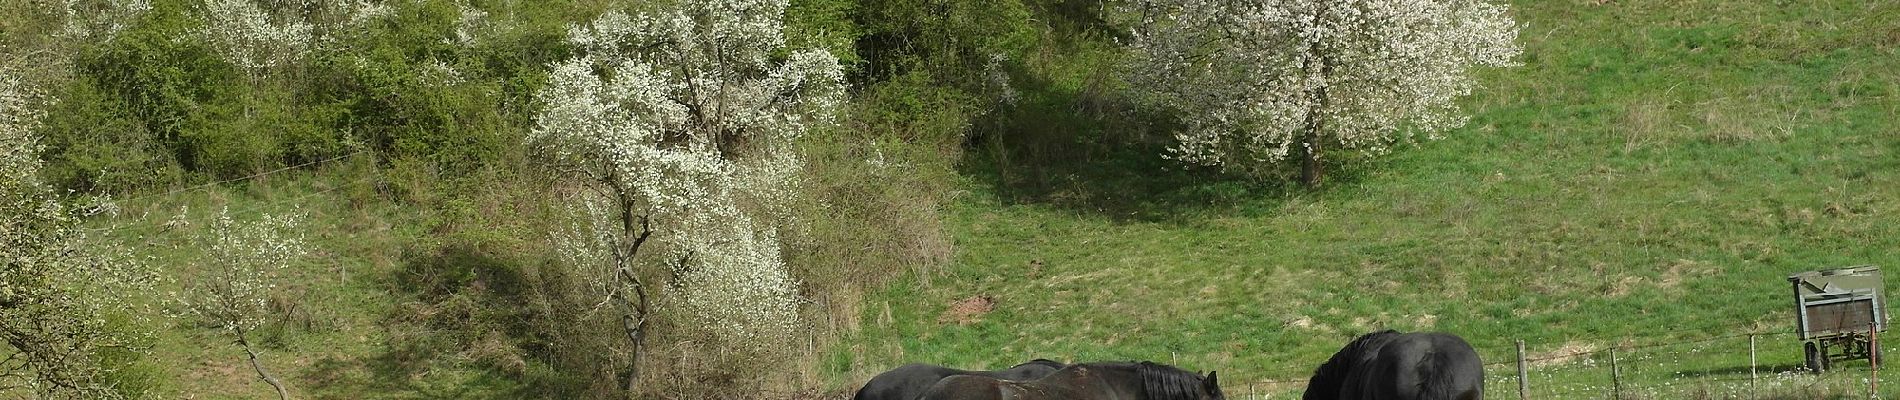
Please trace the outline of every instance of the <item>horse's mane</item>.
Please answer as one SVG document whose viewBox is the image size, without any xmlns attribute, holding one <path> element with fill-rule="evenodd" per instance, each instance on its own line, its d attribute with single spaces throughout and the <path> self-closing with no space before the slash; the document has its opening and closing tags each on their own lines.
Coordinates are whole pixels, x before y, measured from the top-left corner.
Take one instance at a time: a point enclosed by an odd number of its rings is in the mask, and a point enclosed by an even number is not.
<svg viewBox="0 0 1900 400">
<path fill-rule="evenodd" d="M 1148 400 L 1194 400 L 1199 399 L 1202 386 L 1202 378 L 1197 374 L 1168 365 L 1142 361 L 1133 365 L 1141 377 L 1144 391 Z"/>
<path fill-rule="evenodd" d="M 1394 338 L 1400 335 L 1397 331 L 1388 329 L 1363 335 L 1348 344 L 1315 370 L 1314 375 L 1309 382 L 1306 399 L 1332 399 L 1337 397 L 1343 380 L 1357 364 L 1359 360 L 1366 358 L 1368 352 L 1375 351 Z"/>
<path fill-rule="evenodd" d="M 1013 368 L 1031 365 L 1038 365 L 1050 367 L 1058 370 L 1066 367 L 1068 365 L 1056 361 L 1038 358 L 1027 362 L 1022 363 L 1010 368 Z"/>
</svg>

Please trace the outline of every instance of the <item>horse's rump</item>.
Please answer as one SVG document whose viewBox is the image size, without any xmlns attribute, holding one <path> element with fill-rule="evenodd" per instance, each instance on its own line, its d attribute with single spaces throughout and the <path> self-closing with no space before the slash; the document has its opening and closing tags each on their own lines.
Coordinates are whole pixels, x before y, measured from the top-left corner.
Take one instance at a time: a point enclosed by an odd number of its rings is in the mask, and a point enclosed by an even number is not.
<svg viewBox="0 0 1900 400">
<path fill-rule="evenodd" d="M 1483 382 L 1483 364 L 1475 349 L 1462 339 L 1454 335 L 1439 333 L 1417 334 L 1431 344 L 1429 353 L 1420 359 L 1414 374 L 1418 379 L 1420 399 L 1469 400 L 1478 400 L 1482 398 Z"/>
<path fill-rule="evenodd" d="M 1308 388 L 1305 398 L 1309 400 L 1361 400 L 1365 399 L 1420 400 L 1476 400 L 1482 397 L 1483 376 L 1482 363 L 1475 350 L 1468 343 L 1454 335 L 1439 333 L 1418 333 L 1400 334 L 1390 330 L 1362 336 L 1343 349 L 1317 371 Z"/>
</svg>

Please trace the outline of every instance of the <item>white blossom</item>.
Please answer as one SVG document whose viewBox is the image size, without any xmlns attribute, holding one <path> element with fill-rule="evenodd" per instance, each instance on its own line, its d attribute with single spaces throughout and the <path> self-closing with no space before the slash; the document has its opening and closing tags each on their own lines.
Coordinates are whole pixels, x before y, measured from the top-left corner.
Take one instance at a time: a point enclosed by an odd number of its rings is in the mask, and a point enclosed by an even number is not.
<svg viewBox="0 0 1900 400">
<path fill-rule="evenodd" d="M 591 268 L 604 294 L 622 296 L 637 289 L 653 293 L 654 287 L 639 288 L 623 271 L 667 277 L 666 296 L 655 302 L 727 344 L 767 346 L 786 337 L 796 322 L 794 283 L 781 256 L 776 233 L 801 164 L 794 144 L 810 128 L 830 124 L 844 96 L 842 71 L 834 56 L 820 50 L 783 51 L 782 20 L 786 0 L 685 0 L 666 10 L 649 14 L 606 13 L 588 25 L 569 27 L 569 39 L 582 56 L 554 64 L 548 83 L 538 95 L 546 105 L 527 140 L 544 148 L 556 164 L 585 175 L 594 191 L 578 201 L 588 220 L 563 245 L 574 265 Z M 637 219 L 651 224 L 653 247 L 631 248 L 642 227 L 626 223 Z M 624 259 L 643 249 L 639 260 Z"/>
<path fill-rule="evenodd" d="M 205 254 L 197 266 L 197 273 L 189 283 L 190 289 L 177 299 L 183 306 L 184 315 L 237 334 L 255 330 L 269 319 L 269 300 L 276 287 L 277 276 L 290 262 L 306 253 L 303 238 L 290 234 L 298 224 L 300 217 L 264 215 L 253 221 L 240 222 L 231 216 L 228 208 L 223 208 L 209 227 L 212 236 L 203 240 L 201 247 Z"/>
<path fill-rule="evenodd" d="M 311 48 L 315 40 L 312 26 L 287 7 L 266 9 L 253 0 L 204 0 L 201 11 L 205 23 L 202 33 L 216 51 L 220 52 L 226 60 L 243 69 L 255 72 L 275 68 L 298 59 Z M 270 10 L 286 11 L 275 15 Z"/>
<path fill-rule="evenodd" d="M 335 34 L 339 31 L 362 28 L 370 21 L 394 14 L 393 10 L 381 1 L 367 0 L 204 0 L 198 13 L 205 25 L 197 33 L 228 61 L 252 74 L 256 74 L 293 63 L 320 47 L 339 44 Z"/>
<path fill-rule="evenodd" d="M 1020 96 L 1018 92 L 1011 83 L 1008 73 L 1003 67 L 1008 60 L 1007 54 L 995 53 L 990 55 L 984 69 L 984 73 L 986 86 L 998 96 L 998 102 L 1002 104 L 1012 106 L 1016 104 Z"/>
<path fill-rule="evenodd" d="M 472 47 L 477 43 L 478 32 L 488 27 L 488 12 L 475 8 L 463 2 L 456 2 L 459 12 L 459 17 L 456 23 L 454 43 L 464 47 Z"/>
<path fill-rule="evenodd" d="M 1185 128 L 1177 134 L 1171 157 L 1190 163 L 1242 170 L 1260 170 L 1295 154 L 1310 123 L 1322 127 L 1317 137 L 1325 143 L 1371 154 L 1386 153 L 1392 145 L 1421 137 L 1436 139 L 1443 131 L 1463 125 L 1467 118 L 1453 101 L 1473 91 L 1472 67 L 1512 65 L 1521 48 L 1514 43 L 1518 27 L 1503 7 L 1480 0 L 1148 0 L 1125 9 L 1140 17 L 1132 38 L 1137 57 L 1128 71 L 1133 86 L 1146 92 L 1149 102 L 1178 111 Z"/>
<path fill-rule="evenodd" d="M 339 15 L 345 18 L 332 28 L 358 28 L 362 27 L 372 20 L 393 15 L 395 11 L 382 1 L 362 0 L 337 0 L 333 1 L 325 1 L 323 7 L 332 15 Z"/>
<path fill-rule="evenodd" d="M 60 9 L 64 18 L 64 26 L 60 34 L 68 37 L 104 41 L 109 40 L 153 7 L 148 0 L 63 0 Z"/>
<path fill-rule="evenodd" d="M 142 318 L 126 300 L 127 294 L 147 291 L 153 285 L 153 275 L 123 248 L 90 237 L 77 225 L 89 210 L 108 210 L 112 207 L 95 201 L 93 206 L 72 206 L 40 179 L 39 141 L 33 132 L 43 114 L 33 105 L 47 101 L 32 94 L 12 72 L 0 67 L 0 357 L 10 361 L 0 364 L 0 387 L 22 387 L 43 398 L 114 398 L 120 395 L 98 377 L 103 370 L 92 353 L 100 348 L 132 346 L 147 332 L 107 325 L 108 318 L 127 317 L 136 322 Z"/>
</svg>

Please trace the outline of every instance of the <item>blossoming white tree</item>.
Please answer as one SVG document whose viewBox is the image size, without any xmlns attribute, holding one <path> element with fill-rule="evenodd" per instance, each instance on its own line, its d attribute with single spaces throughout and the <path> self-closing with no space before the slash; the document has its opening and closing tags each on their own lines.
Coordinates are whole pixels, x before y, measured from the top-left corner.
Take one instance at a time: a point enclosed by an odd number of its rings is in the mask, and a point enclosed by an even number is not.
<svg viewBox="0 0 1900 400">
<path fill-rule="evenodd" d="M 202 15 L 205 21 L 204 37 L 231 63 L 253 73 L 281 66 L 302 56 L 309 48 L 313 41 L 312 25 L 295 16 L 282 14 L 273 16 L 271 12 L 251 0 L 205 0 L 202 7 Z"/>
<path fill-rule="evenodd" d="M 198 12 L 205 25 L 200 35 L 228 61 L 255 76 L 296 61 L 323 43 L 334 31 L 359 27 L 369 20 L 387 15 L 391 12 L 387 5 L 357 0 L 204 0 Z"/>
<path fill-rule="evenodd" d="M 107 41 L 151 9 L 150 0 L 63 0 L 57 10 L 62 14 L 64 27 L 59 34 L 67 37 L 99 41 Z"/>
<path fill-rule="evenodd" d="M 238 222 L 229 215 L 228 209 L 223 209 L 211 227 L 212 235 L 204 244 L 205 257 L 197 266 L 199 270 L 186 292 L 178 295 L 186 314 L 223 330 L 246 353 L 249 363 L 260 378 L 273 387 L 280 399 L 288 399 L 288 393 L 284 386 L 263 367 L 250 334 L 270 319 L 269 300 L 274 289 L 276 273 L 305 252 L 302 239 L 287 234 L 297 224 L 296 218 L 266 215 L 253 222 Z"/>
<path fill-rule="evenodd" d="M 632 391 L 639 378 L 638 362 L 650 322 L 664 310 L 718 343 L 767 347 L 786 339 L 796 320 L 794 284 L 781 257 L 776 232 L 800 162 L 793 143 L 809 128 L 830 122 L 843 97 L 841 69 L 833 55 L 820 50 L 786 50 L 781 31 L 786 0 L 682 0 L 661 11 L 636 16 L 611 11 L 585 27 L 571 27 L 568 38 L 584 55 L 555 65 L 539 99 L 546 104 L 528 140 L 542 149 L 550 163 L 583 179 L 588 190 L 577 200 L 590 220 L 563 241 L 571 263 L 596 282 L 599 296 L 616 311 L 634 357 L 623 382 Z"/>
<path fill-rule="evenodd" d="M 1329 148 L 1380 155 L 1396 144 L 1422 136 L 1433 139 L 1446 130 L 1463 125 L 1468 119 L 1453 101 L 1477 86 L 1470 74 L 1475 66 L 1510 66 L 1521 48 L 1516 44 L 1517 26 L 1503 7 L 1480 0 L 1140 0 L 1127 9 L 1140 18 L 1133 42 L 1136 55 L 1129 75 L 1134 87 L 1145 89 L 1149 102 L 1178 111 L 1184 127 L 1170 156 L 1181 161 L 1255 175 L 1272 173 L 1281 161 L 1296 159 L 1301 163 L 1301 180 L 1310 187 L 1320 184 Z"/>
<path fill-rule="evenodd" d="M 73 206 L 40 180 L 40 144 L 32 132 L 40 116 L 20 79 L 0 64 L 0 394 L 23 389 L 38 398 L 69 398 L 100 399 L 121 397 L 100 375 L 107 367 L 99 364 L 95 352 L 108 347 L 126 348 L 135 344 L 139 332 L 109 325 L 108 319 L 139 316 L 118 313 L 130 307 L 124 300 L 126 293 L 150 290 L 151 275 L 118 248 L 94 241 L 77 225 L 89 208 Z"/>
</svg>

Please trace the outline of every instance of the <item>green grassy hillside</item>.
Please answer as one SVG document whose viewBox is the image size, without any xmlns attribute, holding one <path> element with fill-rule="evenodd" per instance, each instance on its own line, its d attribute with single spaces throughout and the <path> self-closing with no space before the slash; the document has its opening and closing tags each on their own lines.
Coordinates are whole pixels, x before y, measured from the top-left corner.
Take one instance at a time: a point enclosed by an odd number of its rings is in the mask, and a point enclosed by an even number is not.
<svg viewBox="0 0 1900 400">
<path fill-rule="evenodd" d="M 256 340 L 264 363 L 299 398 L 716 398 L 840 398 L 873 374 L 907 361 L 998 368 L 1036 357 L 1074 361 L 1143 359 L 1220 372 L 1231 399 L 1294 397 L 1311 369 L 1355 335 L 1379 328 L 1450 331 L 1470 339 L 1488 362 L 1490 398 L 1512 398 L 1514 341 L 1525 341 L 1537 398 L 1602 397 L 1614 389 L 1611 348 L 1628 398 L 1720 398 L 1753 391 L 1782 398 L 1841 398 L 1864 391 L 1869 364 L 1856 361 L 1823 376 L 1800 373 L 1786 274 L 1827 267 L 1874 263 L 1900 273 L 1900 4 L 1890 1 L 1515 1 L 1512 13 L 1522 24 L 1523 66 L 1482 72 L 1483 88 L 1465 101 L 1473 120 L 1442 140 L 1403 146 L 1391 155 L 1337 167 L 1323 189 L 1243 180 L 1166 161 L 1167 117 L 1133 105 L 1116 72 L 1125 44 L 1113 9 L 1098 1 L 794 0 L 787 11 L 789 42 L 825 47 L 844 59 L 852 95 L 835 128 L 810 132 L 800 144 L 807 162 L 782 249 L 805 301 L 793 350 L 765 361 L 698 342 L 689 329 L 657 334 L 639 361 L 627 352 L 618 322 L 548 238 L 572 218 L 558 194 L 567 188 L 520 143 L 535 121 L 548 64 L 574 55 L 565 32 L 609 10 L 641 10 L 672 2 L 428 0 L 366 3 L 361 17 L 281 7 L 272 12 L 327 24 L 335 35 L 298 62 L 273 70 L 242 70 L 207 42 L 204 1 L 0 3 L 1 68 L 51 100 L 38 134 L 46 181 L 74 196 L 110 194 L 122 210 L 84 220 L 88 235 L 127 249 L 157 276 L 156 291 L 134 294 L 112 328 L 138 334 L 127 348 L 99 351 L 109 385 L 132 397 L 247 399 L 271 396 L 228 336 L 203 321 L 177 317 L 173 292 L 198 273 L 218 208 L 245 220 L 263 213 L 301 213 L 311 254 L 283 269 Z M 1762 380 L 1749 390 L 1748 333 L 1757 333 Z M 629 397 L 617 375 L 638 362 L 648 379 Z M 116 28 L 74 37 L 72 21 Z M 0 399 L 33 398 L 24 388 L 0 388 Z M 1900 388 L 1900 373 L 1881 371 L 1889 390 Z"/>
<path fill-rule="evenodd" d="M 966 160 L 968 172 L 947 217 L 955 238 L 955 257 L 944 272 L 907 277 L 865 300 L 860 333 L 833 351 L 829 367 L 846 386 L 903 361 L 926 361 L 966 367 L 1000 367 L 1036 357 L 1070 360 L 1149 359 L 1220 372 L 1231 392 L 1258 381 L 1262 392 L 1296 392 L 1300 383 L 1271 385 L 1262 381 L 1302 378 L 1349 338 L 1376 328 L 1452 331 L 1469 339 L 1491 363 L 1510 360 L 1513 340 L 1525 340 L 1533 356 L 1793 329 L 1787 273 L 1861 263 L 1900 267 L 1900 4 L 1857 1 L 1765 2 L 1517 1 L 1512 12 L 1522 23 L 1523 67 L 1486 73 L 1484 88 L 1466 102 L 1474 117 L 1465 128 L 1374 162 L 1350 167 L 1342 179 L 1319 191 L 1288 190 L 1166 170 L 1153 153 L 1105 153 L 1064 160 L 1070 179 L 1030 186 L 999 159 Z M 1696 370 L 1703 379 L 1747 377 L 1747 340 L 1729 338 L 1718 348 L 1636 352 L 1652 357 L 1633 378 L 1653 387 Z M 1782 334 L 1762 338 L 1762 364 L 1786 370 L 1799 362 L 1798 342 Z M 943 318 L 952 303 L 978 295 L 994 299 L 994 310 L 962 323 Z M 1574 386 L 1609 380 L 1606 370 L 1546 374 Z M 1516 386 L 1500 367 L 1492 369 L 1494 397 Z M 1550 363 L 1581 367 L 1582 358 Z"/>
</svg>

